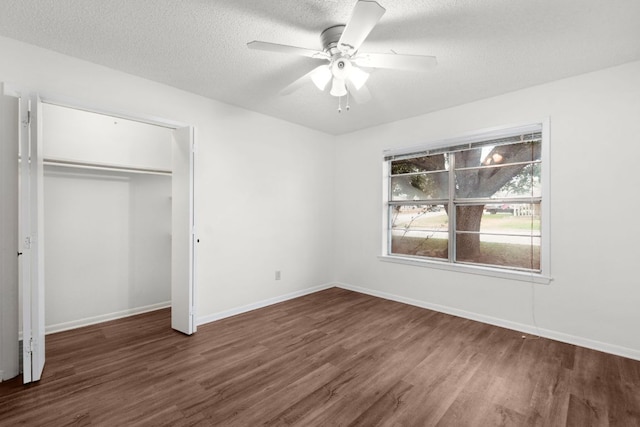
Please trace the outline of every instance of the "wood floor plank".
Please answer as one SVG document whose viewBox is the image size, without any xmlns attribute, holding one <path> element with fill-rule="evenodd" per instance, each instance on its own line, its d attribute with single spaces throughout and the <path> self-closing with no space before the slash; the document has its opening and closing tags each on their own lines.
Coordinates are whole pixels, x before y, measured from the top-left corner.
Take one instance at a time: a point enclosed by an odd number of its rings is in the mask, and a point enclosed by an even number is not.
<svg viewBox="0 0 640 427">
<path fill-rule="evenodd" d="M 47 360 L 41 382 L 24 387 L 19 378 L 0 384 L 0 426 L 72 426 L 256 426 L 260 425 L 329 426 L 611 426 L 640 426 L 640 362 L 541 338 L 526 337 L 514 331 L 337 288 L 333 288 L 201 326 L 195 335 L 188 337 L 170 329 L 170 312 L 166 309 L 47 336 Z"/>
<path fill-rule="evenodd" d="M 359 415 L 349 426 L 357 426 L 366 427 L 382 425 L 389 421 L 395 415 L 404 411 L 405 407 L 405 396 L 414 386 L 403 381 L 400 381 L 394 385 L 368 408 Z"/>
</svg>

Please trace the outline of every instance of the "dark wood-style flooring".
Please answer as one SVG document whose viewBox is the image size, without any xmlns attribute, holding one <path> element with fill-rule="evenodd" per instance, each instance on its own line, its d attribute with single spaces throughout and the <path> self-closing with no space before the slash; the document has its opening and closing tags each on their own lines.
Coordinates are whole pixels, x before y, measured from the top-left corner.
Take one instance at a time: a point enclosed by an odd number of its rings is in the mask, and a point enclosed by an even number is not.
<svg viewBox="0 0 640 427">
<path fill-rule="evenodd" d="M 545 339 L 523 339 L 521 333 L 336 288 L 320 292 L 202 326 L 194 336 L 188 337 L 171 330 L 168 309 L 47 336 L 47 361 L 41 382 L 24 387 L 19 379 L 0 384 L 0 425 L 61 426 L 71 425 L 144 426 L 245 426 L 274 425 L 329 426 L 640 426 L 640 362 Z"/>
</svg>

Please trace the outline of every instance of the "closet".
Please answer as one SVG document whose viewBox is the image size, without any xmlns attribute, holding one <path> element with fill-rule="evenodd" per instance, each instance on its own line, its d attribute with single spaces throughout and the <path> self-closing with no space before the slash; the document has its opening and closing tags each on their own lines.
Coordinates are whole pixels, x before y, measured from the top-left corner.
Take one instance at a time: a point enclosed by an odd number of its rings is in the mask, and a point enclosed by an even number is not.
<svg viewBox="0 0 640 427">
<path fill-rule="evenodd" d="M 47 332 L 58 331 L 171 305 L 172 170 L 172 129 L 131 120 L 43 103 L 41 115 L 43 145 L 44 185 L 45 323 Z"/>
<path fill-rule="evenodd" d="M 1 265 L 2 316 L 0 322 L 0 379 L 12 378 L 22 369 L 24 383 L 40 380 L 45 362 L 46 348 L 45 333 L 69 329 L 167 306 L 171 306 L 171 328 L 188 335 L 196 332 L 194 278 L 195 261 L 194 174 L 194 135 L 192 126 L 168 120 L 117 113 L 98 113 L 94 108 L 80 108 L 58 98 L 42 97 L 37 93 L 0 83 L 0 136 L 6 149 L 0 150 L 3 200 L 10 201 L 0 210 L 3 239 Z"/>
</svg>

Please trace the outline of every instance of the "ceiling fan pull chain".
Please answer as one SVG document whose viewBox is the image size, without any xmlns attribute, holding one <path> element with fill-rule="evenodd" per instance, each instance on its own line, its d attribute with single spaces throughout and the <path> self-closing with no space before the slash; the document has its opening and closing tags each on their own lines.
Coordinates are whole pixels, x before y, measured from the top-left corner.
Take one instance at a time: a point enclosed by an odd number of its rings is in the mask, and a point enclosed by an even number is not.
<svg viewBox="0 0 640 427">
<path fill-rule="evenodd" d="M 342 112 L 341 103 L 341 97 L 338 97 L 338 113 L 341 113 Z"/>
<path fill-rule="evenodd" d="M 346 111 L 349 111 L 350 110 L 350 106 L 349 101 L 350 100 L 349 95 L 350 95 L 348 90 L 346 96 Z"/>
</svg>

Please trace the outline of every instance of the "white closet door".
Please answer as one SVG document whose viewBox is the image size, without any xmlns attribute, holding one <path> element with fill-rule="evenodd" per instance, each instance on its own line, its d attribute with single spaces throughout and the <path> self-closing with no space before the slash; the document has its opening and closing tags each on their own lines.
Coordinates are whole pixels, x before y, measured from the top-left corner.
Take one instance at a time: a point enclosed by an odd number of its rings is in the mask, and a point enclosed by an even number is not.
<svg viewBox="0 0 640 427">
<path fill-rule="evenodd" d="M 19 218 L 18 199 L 18 172 L 19 118 L 19 98 L 4 95 L 4 87 L 0 84 L 0 195 L 2 202 L 0 206 L 0 244 L 1 248 L 0 263 L 0 381 L 12 378 L 18 375 L 19 371 L 18 318 L 18 292 L 19 288 L 18 269 L 19 236 L 18 231 Z"/>
<path fill-rule="evenodd" d="M 20 185 L 20 230 L 23 256 L 21 256 L 20 275 L 22 294 L 23 346 L 23 383 L 27 383 L 40 380 L 45 362 L 44 285 L 44 250 L 43 181 L 42 141 L 38 119 L 41 108 L 38 94 L 29 97 L 22 95 L 20 102 L 21 120 L 20 139 L 22 160 L 20 167 L 21 180 Z"/>
<path fill-rule="evenodd" d="M 193 171 L 194 162 L 193 147 L 193 127 L 188 127 L 176 129 L 173 133 L 172 205 L 172 252 L 171 295 L 172 305 L 171 310 L 172 328 L 188 335 L 196 332 L 194 301 L 194 252 Z"/>
</svg>

